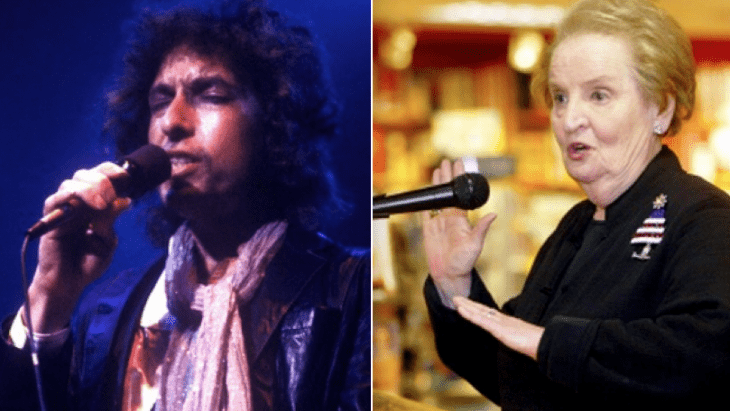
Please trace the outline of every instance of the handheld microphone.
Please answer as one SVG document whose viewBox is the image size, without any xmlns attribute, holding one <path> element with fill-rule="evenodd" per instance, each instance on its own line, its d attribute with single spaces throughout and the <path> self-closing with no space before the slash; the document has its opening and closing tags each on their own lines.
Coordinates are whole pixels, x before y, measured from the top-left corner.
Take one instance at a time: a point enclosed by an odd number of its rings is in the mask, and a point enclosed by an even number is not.
<svg viewBox="0 0 730 411">
<path fill-rule="evenodd" d="M 454 207 L 467 210 L 475 209 L 485 204 L 489 196 L 489 187 L 487 181 L 480 173 L 468 173 L 456 177 L 451 182 L 389 196 L 385 195 L 376 196 L 373 200 L 373 218 L 387 218 L 391 214 Z"/>
<path fill-rule="evenodd" d="M 118 163 L 127 173 L 109 178 L 118 197 L 128 197 L 135 199 L 170 178 L 171 172 L 171 163 L 165 151 L 157 146 L 148 144 L 127 155 Z M 76 218 L 84 207 L 83 203 L 77 199 L 73 198 L 68 201 L 43 217 L 26 232 L 26 237 L 30 240 L 34 239 L 63 224 Z"/>
</svg>

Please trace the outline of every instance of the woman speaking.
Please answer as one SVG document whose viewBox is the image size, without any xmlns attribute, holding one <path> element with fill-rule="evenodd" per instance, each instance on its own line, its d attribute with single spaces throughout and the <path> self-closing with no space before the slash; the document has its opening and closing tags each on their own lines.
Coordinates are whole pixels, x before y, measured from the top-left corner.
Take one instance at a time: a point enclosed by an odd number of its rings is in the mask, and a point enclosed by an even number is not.
<svg viewBox="0 0 730 411">
<path fill-rule="evenodd" d="M 690 42 L 676 21 L 646 0 L 584 0 L 569 9 L 533 80 L 533 93 L 545 99 L 551 111 L 552 127 L 567 171 L 588 197 L 569 211 L 539 251 L 522 292 L 499 309 L 473 268 L 495 214 L 488 214 L 471 227 L 463 210 L 450 209 L 424 214 L 424 241 L 430 272 L 424 290 L 442 361 L 505 410 L 708 409 L 727 406 L 725 391 L 730 389 L 730 197 L 714 186 L 681 170 L 677 157 L 661 141 L 677 132 L 694 107 L 695 71 Z M 443 183 L 464 172 L 462 163 L 445 161 L 433 172 L 433 184 Z"/>
</svg>

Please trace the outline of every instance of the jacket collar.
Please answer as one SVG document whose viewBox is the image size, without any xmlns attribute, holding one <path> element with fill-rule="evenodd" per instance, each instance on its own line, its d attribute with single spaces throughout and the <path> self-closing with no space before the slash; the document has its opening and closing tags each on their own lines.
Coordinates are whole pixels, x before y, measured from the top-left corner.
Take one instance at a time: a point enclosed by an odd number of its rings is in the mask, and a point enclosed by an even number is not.
<svg viewBox="0 0 730 411">
<path fill-rule="evenodd" d="M 609 230 L 613 227 L 635 216 L 640 210 L 651 206 L 651 200 L 661 193 L 655 192 L 658 187 L 665 187 L 666 183 L 674 179 L 678 173 L 681 173 L 681 166 L 677 157 L 668 147 L 663 146 L 661 150 L 648 165 L 644 171 L 633 185 L 610 205 L 606 208 L 606 220 Z"/>
</svg>

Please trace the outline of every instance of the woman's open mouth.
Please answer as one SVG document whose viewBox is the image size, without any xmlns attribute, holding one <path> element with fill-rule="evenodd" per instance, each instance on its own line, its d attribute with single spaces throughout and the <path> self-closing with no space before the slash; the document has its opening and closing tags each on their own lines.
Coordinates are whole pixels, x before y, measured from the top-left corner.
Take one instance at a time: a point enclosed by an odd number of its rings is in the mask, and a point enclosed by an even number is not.
<svg viewBox="0 0 730 411">
<path fill-rule="evenodd" d="M 581 160 L 584 156 L 591 148 L 587 145 L 577 142 L 569 145 L 567 151 L 568 157 L 572 160 Z"/>
</svg>

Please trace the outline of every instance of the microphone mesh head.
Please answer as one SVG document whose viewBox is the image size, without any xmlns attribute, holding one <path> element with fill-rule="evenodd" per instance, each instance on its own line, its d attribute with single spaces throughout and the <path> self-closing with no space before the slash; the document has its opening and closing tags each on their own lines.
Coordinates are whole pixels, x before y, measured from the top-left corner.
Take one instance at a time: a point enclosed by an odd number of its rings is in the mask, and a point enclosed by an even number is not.
<svg viewBox="0 0 730 411">
<path fill-rule="evenodd" d="M 136 198 L 170 178 L 171 172 L 171 164 L 169 158 L 164 150 L 156 145 L 148 144 L 138 149 L 124 157 L 124 161 L 130 166 L 126 169 L 129 175 L 129 180 L 126 185 L 125 189 L 126 193 L 117 193 L 127 197 Z"/>
<path fill-rule="evenodd" d="M 485 204 L 489 196 L 489 187 L 487 181 L 481 174 L 475 173 L 468 173 L 456 177 L 453 181 L 453 187 L 454 193 L 459 205 L 456 207 L 469 210 L 475 209 Z"/>
</svg>

